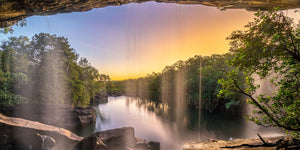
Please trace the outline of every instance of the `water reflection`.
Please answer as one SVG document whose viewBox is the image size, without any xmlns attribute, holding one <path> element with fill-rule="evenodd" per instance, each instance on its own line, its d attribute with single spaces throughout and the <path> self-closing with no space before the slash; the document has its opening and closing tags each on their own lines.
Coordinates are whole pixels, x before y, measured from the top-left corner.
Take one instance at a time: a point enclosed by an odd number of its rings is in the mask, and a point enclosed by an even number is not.
<svg viewBox="0 0 300 150">
<path fill-rule="evenodd" d="M 183 144 L 187 142 L 192 142 L 203 140 L 207 140 L 207 138 L 213 138 L 227 140 L 231 137 L 234 138 L 252 138 L 256 137 L 256 132 L 266 136 L 280 135 L 280 133 L 277 129 L 263 130 L 250 122 L 246 122 L 242 117 L 235 117 L 225 114 L 219 114 L 201 113 L 201 120 L 199 121 L 199 112 L 194 109 L 187 109 L 186 114 L 183 115 L 184 119 L 180 121 L 176 121 L 176 117 L 175 114 L 169 106 L 162 104 L 156 104 L 152 102 L 144 101 L 138 98 L 128 97 L 123 96 L 121 97 L 110 97 L 108 104 L 100 104 L 97 116 L 96 125 L 96 131 L 104 130 L 128 126 L 134 127 L 136 136 L 146 139 L 148 141 L 157 141 L 161 142 L 161 147 L 163 150 L 172 149 L 180 149 Z M 200 121 L 200 130 L 199 127 L 199 123 Z"/>
</svg>

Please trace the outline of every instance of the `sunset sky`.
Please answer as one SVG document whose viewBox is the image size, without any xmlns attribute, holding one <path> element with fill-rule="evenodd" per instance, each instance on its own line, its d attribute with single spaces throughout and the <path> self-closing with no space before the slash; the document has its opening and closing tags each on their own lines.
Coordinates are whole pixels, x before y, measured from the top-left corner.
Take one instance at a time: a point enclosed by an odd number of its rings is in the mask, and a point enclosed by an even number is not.
<svg viewBox="0 0 300 150">
<path fill-rule="evenodd" d="M 225 39 L 232 31 L 243 28 L 248 22 L 253 20 L 253 16 L 254 12 L 249 12 L 245 10 L 231 10 L 221 11 L 214 7 L 210 7 L 201 5 L 183 5 L 148 2 L 140 4 L 131 4 L 120 6 L 114 6 L 102 8 L 97 8 L 87 12 L 81 12 L 48 16 L 35 16 L 27 19 L 27 26 L 21 28 L 15 27 L 15 33 L 6 36 L 15 36 L 24 35 L 30 37 L 41 32 L 49 33 L 67 37 L 71 45 L 81 57 L 85 57 L 102 73 L 108 74 L 114 80 L 144 76 L 148 73 L 155 72 L 160 72 L 166 65 L 170 65 L 179 60 L 185 60 L 196 55 L 201 55 L 222 54 L 228 52 L 229 47 L 228 43 Z M 7 37 L 0 37 L 1 41 Z"/>
</svg>

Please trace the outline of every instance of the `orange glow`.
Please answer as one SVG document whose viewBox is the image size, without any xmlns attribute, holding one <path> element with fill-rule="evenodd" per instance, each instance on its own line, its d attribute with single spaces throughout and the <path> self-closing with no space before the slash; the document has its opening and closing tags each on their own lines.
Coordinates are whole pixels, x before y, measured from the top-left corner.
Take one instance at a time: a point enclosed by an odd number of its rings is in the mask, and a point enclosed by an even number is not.
<svg viewBox="0 0 300 150">
<path fill-rule="evenodd" d="M 243 29 L 244 25 L 253 20 L 253 12 L 248 12 L 245 10 L 233 10 L 221 11 L 216 8 L 197 5 L 176 5 L 165 12 L 166 17 L 151 18 L 151 20 L 147 18 L 147 12 L 143 8 L 135 7 L 140 12 L 132 16 L 131 11 L 137 12 L 128 8 L 129 14 L 128 18 L 133 22 L 128 23 L 127 36 L 127 50 L 126 54 L 127 59 L 121 63 L 110 63 L 108 68 L 102 68 L 101 71 L 109 74 L 112 80 L 122 80 L 128 78 L 135 78 L 145 76 L 149 73 L 156 72 L 161 72 L 166 65 L 171 65 L 179 60 L 185 60 L 196 55 L 201 55 L 222 54 L 228 52 L 230 42 L 225 39 L 231 34 L 231 32 L 239 29 Z"/>
</svg>

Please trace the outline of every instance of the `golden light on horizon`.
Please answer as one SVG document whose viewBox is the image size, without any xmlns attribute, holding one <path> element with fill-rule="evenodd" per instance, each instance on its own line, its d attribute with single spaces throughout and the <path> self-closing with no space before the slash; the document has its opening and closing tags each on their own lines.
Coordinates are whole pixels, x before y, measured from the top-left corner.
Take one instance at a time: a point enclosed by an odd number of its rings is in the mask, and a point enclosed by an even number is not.
<svg viewBox="0 0 300 150">
<path fill-rule="evenodd" d="M 126 35 L 126 42 L 124 46 L 126 50 L 126 58 L 122 62 L 114 63 L 114 62 L 107 64 L 110 67 L 106 68 L 102 67 L 101 71 L 109 74 L 112 80 L 121 80 L 129 78 L 136 78 L 145 76 L 154 72 L 161 72 L 166 65 L 171 65 L 180 60 L 185 60 L 196 55 L 200 55 L 207 56 L 213 54 L 223 54 L 229 51 L 229 43 L 226 39 L 233 31 L 242 29 L 249 22 L 253 20 L 253 12 L 249 12 L 245 10 L 233 10 L 221 11 L 216 8 L 199 5 L 181 5 L 173 4 L 173 7 L 166 7 L 165 10 L 160 10 L 163 14 L 151 16 L 147 10 L 141 6 L 137 6 L 134 10 L 128 9 L 128 21 Z M 131 11 L 136 14 L 132 15 Z"/>
<path fill-rule="evenodd" d="M 36 33 L 43 32 L 63 36 L 68 38 L 71 46 L 80 56 L 88 59 L 92 66 L 96 67 L 100 73 L 107 74 L 114 80 L 120 80 L 128 78 L 136 78 L 144 76 L 153 72 L 161 72 L 165 66 L 173 64 L 180 60 L 185 60 L 196 55 L 201 55 L 205 56 L 213 54 L 223 54 L 229 51 L 229 43 L 226 39 L 234 30 L 242 30 L 245 25 L 253 20 L 255 12 L 242 9 L 230 9 L 222 11 L 214 7 L 195 4 L 191 5 L 185 4 L 147 2 L 139 4 L 131 3 L 131 4 L 113 7 L 98 8 L 87 12 L 55 15 L 46 17 L 40 16 L 29 17 L 27 21 L 28 26 L 22 27 L 16 27 L 13 36 L 25 35 L 31 37 Z M 295 10 L 287 10 L 287 14 L 296 20 L 300 20 L 299 13 L 294 13 Z M 0 41 L 8 37 L 10 35 L 5 35 L 4 37 L 0 37 Z"/>
</svg>

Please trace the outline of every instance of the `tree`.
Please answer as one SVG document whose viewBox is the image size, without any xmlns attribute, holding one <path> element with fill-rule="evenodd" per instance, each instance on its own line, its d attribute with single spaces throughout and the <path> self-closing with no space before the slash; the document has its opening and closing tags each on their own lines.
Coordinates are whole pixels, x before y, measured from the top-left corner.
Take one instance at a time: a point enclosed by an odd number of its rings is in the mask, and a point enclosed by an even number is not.
<svg viewBox="0 0 300 150">
<path fill-rule="evenodd" d="M 74 49 L 70 47 L 69 43 L 67 38 L 45 33 L 41 33 L 33 36 L 31 40 L 24 36 L 16 37 L 11 37 L 6 41 L 2 42 L 0 49 L 0 105 L 8 106 L 21 102 L 26 99 L 31 102 L 46 103 L 71 103 L 76 106 L 85 106 L 89 104 L 90 99 L 94 97 L 95 93 L 105 89 L 104 81 L 110 80 L 108 75 L 99 74 L 98 70 L 92 66 L 84 57 L 78 62 L 79 57 L 76 53 Z"/>
<path fill-rule="evenodd" d="M 253 105 L 256 109 L 252 115 L 247 118 L 260 125 L 269 126 L 277 126 L 294 133 L 299 134 L 300 130 L 300 60 L 300 26 L 294 24 L 292 19 L 284 15 L 284 13 L 278 9 L 270 11 L 258 11 L 255 15 L 254 21 L 245 26 L 246 31 L 235 31 L 228 38 L 231 42 L 231 52 L 235 57 L 228 63 L 232 66 L 232 70 L 228 72 L 225 78 L 218 80 L 223 89 L 219 92 L 219 96 L 227 96 L 236 92 L 244 94 L 248 98 L 248 102 Z M 265 94 L 265 93 L 255 96 L 256 90 L 261 86 L 255 83 L 255 75 L 262 79 L 272 78 L 270 80 L 276 88 L 276 92 L 270 95 Z"/>
<path fill-rule="evenodd" d="M 27 73 L 27 67 L 28 63 L 27 58 L 24 54 L 23 56 L 23 50 L 26 49 L 28 43 L 28 39 L 25 37 L 21 37 L 17 38 L 13 37 L 8 39 L 10 40 L 9 41 L 3 42 L 1 46 L 0 53 L 0 105 L 3 106 L 9 106 L 22 102 L 26 100 L 26 98 L 22 96 L 21 89 L 27 84 L 28 80 L 26 73 Z"/>
<path fill-rule="evenodd" d="M 5 27 L 7 28 L 0 29 L 0 33 L 6 34 L 11 33 L 15 32 L 14 31 L 13 27 Z M 27 25 L 27 23 L 26 19 L 24 19 L 20 21 L 16 24 L 14 25 L 22 27 Z"/>
<path fill-rule="evenodd" d="M 240 94 L 235 94 L 222 98 L 217 98 L 217 94 L 221 87 L 217 80 L 225 76 L 223 72 L 230 69 L 225 62 L 233 56 L 229 54 L 225 54 L 223 55 L 216 55 L 201 57 L 203 56 L 195 56 L 185 61 L 178 61 L 170 66 L 166 66 L 161 73 L 153 73 L 141 78 L 126 80 L 127 87 L 131 87 L 126 89 L 126 95 L 132 96 L 136 96 L 143 99 L 147 99 L 157 103 L 163 103 L 167 104 L 172 108 L 190 106 L 209 112 L 226 111 L 234 113 L 238 112 L 238 109 L 240 105 Z M 201 102 L 199 105 L 199 98 L 201 95 Z M 200 79 L 202 84 L 200 89 Z M 201 71 L 201 77 L 199 76 Z"/>
</svg>

